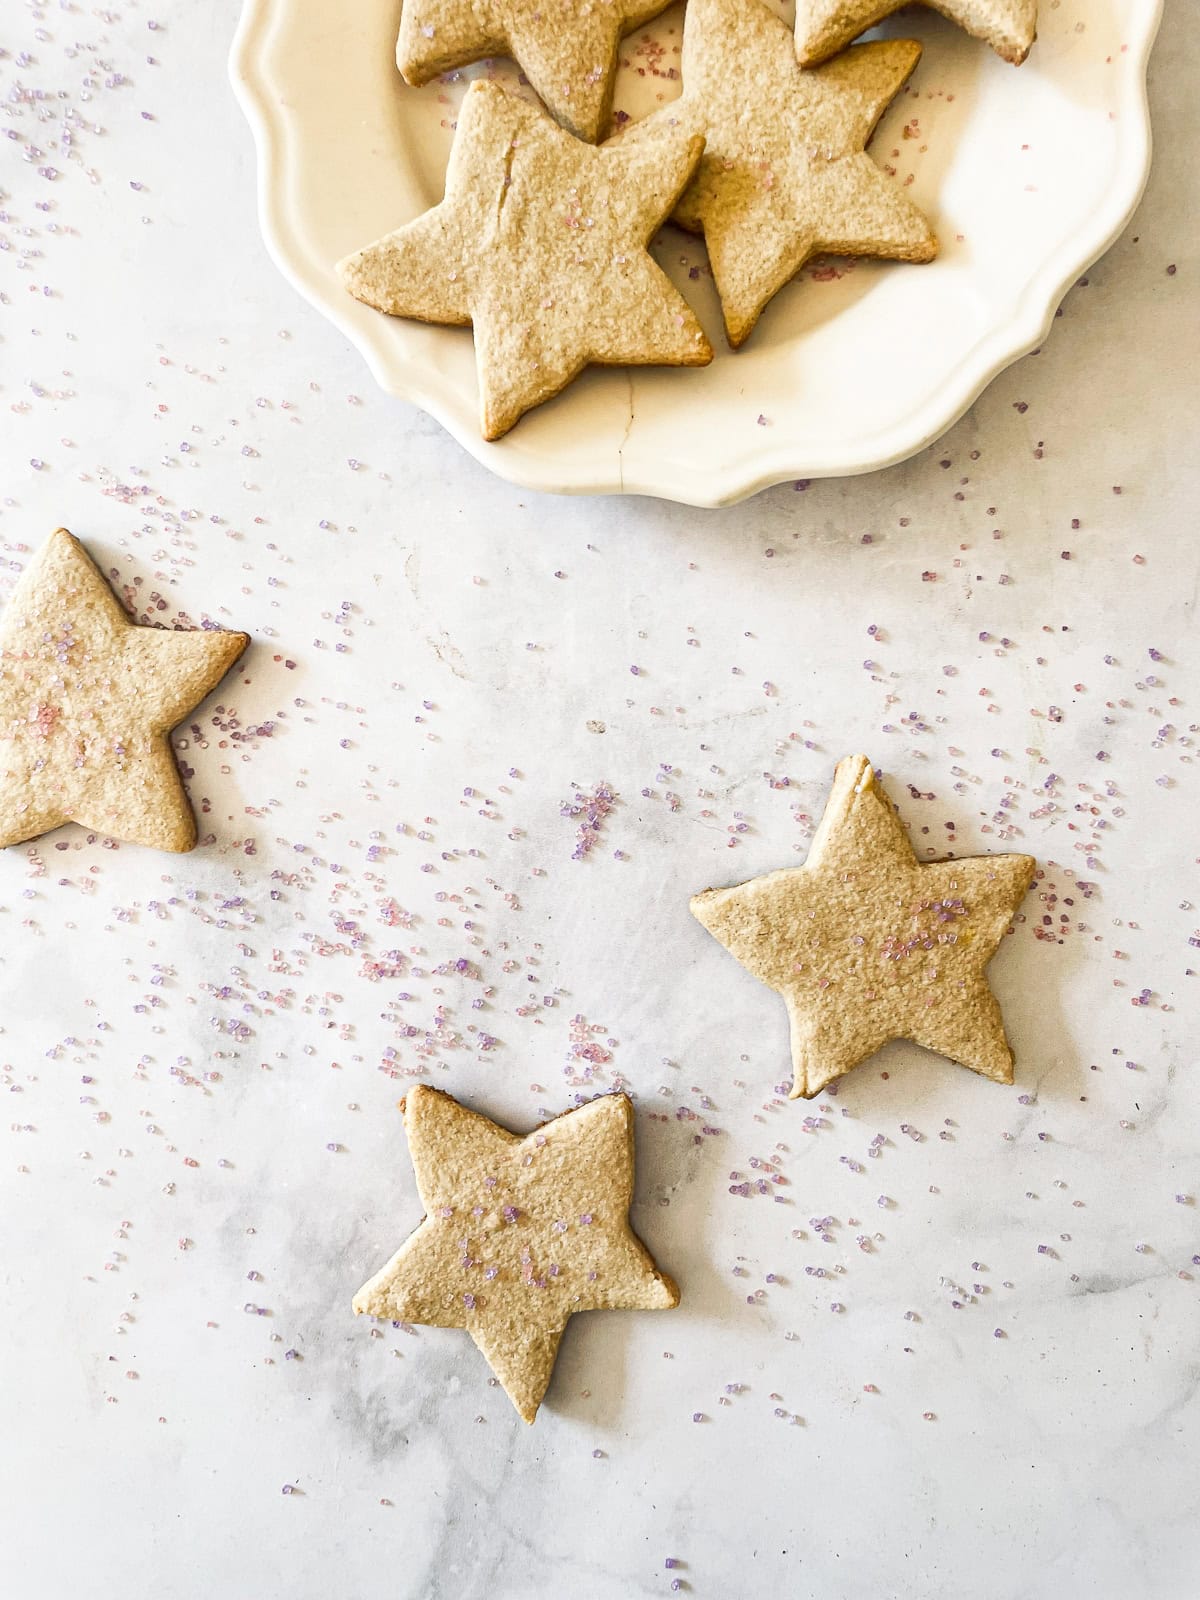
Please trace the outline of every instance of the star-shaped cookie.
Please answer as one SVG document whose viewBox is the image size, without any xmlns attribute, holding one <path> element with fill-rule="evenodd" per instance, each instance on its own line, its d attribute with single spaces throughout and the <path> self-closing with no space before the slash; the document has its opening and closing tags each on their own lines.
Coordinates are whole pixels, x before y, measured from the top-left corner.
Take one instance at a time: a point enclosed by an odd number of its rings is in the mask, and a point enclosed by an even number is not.
<svg viewBox="0 0 1200 1600">
<path fill-rule="evenodd" d="M 0 847 L 28 840 L 70 821 L 115 838 L 170 851 L 187 851 L 196 843 L 196 824 L 170 748 L 169 733 L 215 686 L 246 648 L 247 634 L 214 630 L 179 631 L 134 625 L 76 538 L 60 528 L 45 543 L 22 574 L 0 622 Z"/>
<path fill-rule="evenodd" d="M 1013 1064 L 999 1009 L 983 973 L 1032 880 L 1036 863 L 1027 855 L 1010 854 L 919 864 L 891 803 L 877 785 L 868 758 L 856 755 L 839 763 L 829 799 L 804 867 L 780 870 L 731 888 L 707 890 L 691 899 L 691 912 L 750 972 L 784 996 L 790 1020 L 795 1096 L 811 1097 L 893 1038 L 907 1038 L 999 1082 L 1011 1083 Z"/>
<path fill-rule="evenodd" d="M 671 0 L 403 0 L 396 62 L 405 81 L 412 85 L 424 84 L 441 74 L 471 62 L 500 55 L 513 58 L 555 118 L 582 139 L 594 142 L 604 133 L 610 111 L 620 38 L 661 12 Z"/>
<path fill-rule="evenodd" d="M 803 71 L 797 63 L 791 31 L 761 0 L 688 0 L 682 51 L 683 103 L 696 105 L 703 114 L 706 138 L 703 156 L 675 211 L 675 220 L 687 230 L 703 232 L 731 346 L 741 346 L 767 302 L 818 252 L 926 262 L 936 255 L 937 241 L 922 213 L 864 152 L 866 144 L 885 108 L 907 79 L 922 52 L 914 41 L 892 40 L 858 46 L 813 72 Z"/>
<path fill-rule="evenodd" d="M 525 1422 L 532 1422 L 549 1383 L 561 1336 L 571 1314 L 590 1309 L 669 1309 L 679 1302 L 677 1286 L 659 1271 L 628 1223 L 634 1172 L 633 1109 L 626 1095 L 605 1095 L 520 1137 L 467 1109 L 443 1092 L 417 1085 L 401 1103 L 417 1185 L 427 1216 L 394 1256 L 354 1297 L 353 1310 L 371 1316 L 468 1330 Z"/>
<path fill-rule="evenodd" d="M 901 9 L 910 0 L 797 0 L 795 35 L 798 60 L 806 67 L 830 58 L 873 25 Z M 1037 0 L 917 0 L 940 13 L 992 47 L 1003 58 L 1017 66 L 1024 61 L 1036 37 Z"/>
<path fill-rule="evenodd" d="M 463 102 L 447 175 L 445 199 L 435 208 L 342 262 L 339 271 L 350 294 L 381 311 L 428 322 L 474 326 L 483 437 L 497 440 L 529 409 L 556 394 L 588 364 L 704 365 L 713 351 L 693 313 L 646 250 L 651 237 L 674 205 L 699 156 L 704 141 L 695 111 L 671 106 L 601 147 L 586 145 L 560 129 L 545 113 L 492 83 L 475 82 Z"/>
</svg>

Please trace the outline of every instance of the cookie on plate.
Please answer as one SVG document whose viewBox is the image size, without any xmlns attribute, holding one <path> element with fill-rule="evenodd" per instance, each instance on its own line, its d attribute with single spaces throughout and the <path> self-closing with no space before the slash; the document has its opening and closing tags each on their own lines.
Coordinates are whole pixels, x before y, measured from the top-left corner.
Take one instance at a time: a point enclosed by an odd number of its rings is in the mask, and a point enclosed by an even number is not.
<svg viewBox="0 0 1200 1600">
<path fill-rule="evenodd" d="M 560 392 L 587 364 L 705 365 L 712 359 L 711 347 L 693 313 L 648 253 L 647 244 L 678 198 L 704 146 L 698 114 L 690 107 L 671 106 L 600 147 L 585 144 L 559 128 L 544 112 L 492 83 L 475 82 L 463 101 L 447 174 L 445 198 L 438 206 L 343 261 L 338 270 L 350 294 L 381 311 L 432 323 L 474 326 L 483 437 L 497 440 L 528 410 Z"/>
<path fill-rule="evenodd" d="M 217 684 L 248 645 L 247 634 L 213 629 L 182 631 L 134 625 L 80 543 L 61 527 L 47 540 L 24 571 L 0 620 L 0 847 L 28 840 L 70 821 L 115 838 L 168 851 L 189 851 L 196 842 L 196 824 L 171 751 L 169 733 Z"/>
<path fill-rule="evenodd" d="M 864 152 L 876 124 L 917 63 L 922 50 L 913 40 L 891 40 L 858 45 L 819 69 L 806 72 L 797 64 L 791 31 L 761 0 L 688 0 L 682 53 L 683 105 L 696 107 L 703 120 L 706 142 L 698 168 L 676 207 L 675 220 L 687 230 L 703 232 L 731 346 L 739 347 L 751 333 L 765 304 L 816 254 L 825 252 L 926 263 L 936 255 L 937 241 L 923 214 Z"/>
<path fill-rule="evenodd" d="M 511 0 L 403 0 L 396 63 L 409 85 L 421 85 L 448 71 L 485 58 L 508 56 L 515 60 L 536 92 L 559 122 L 582 139 L 594 142 L 602 136 L 609 120 L 620 39 L 665 9 L 668 0 Z"/>
<path fill-rule="evenodd" d="M 628 1222 L 634 1175 L 633 1107 L 625 1094 L 604 1095 L 548 1122 L 522 1138 L 465 1107 L 443 1092 L 418 1085 L 401 1102 L 417 1186 L 426 1216 L 393 1257 L 353 1298 L 354 1312 L 380 1318 L 467 1330 L 523 1419 L 531 1424 L 547 1389 L 564 1327 L 575 1312 L 600 1309 L 667 1309 L 679 1304 L 677 1286 L 658 1269 Z"/>
<path fill-rule="evenodd" d="M 691 899 L 691 912 L 751 973 L 783 995 L 789 1015 L 794 1079 L 792 1095 L 811 1097 L 893 1038 L 909 1039 L 1002 1084 L 1013 1082 L 1013 1060 L 997 1002 L 983 974 L 1033 879 L 1036 863 L 1027 855 L 1004 854 L 923 864 L 917 861 L 897 814 L 878 784 L 866 756 L 853 756 L 838 763 L 830 796 L 804 866 L 776 871 L 731 888 L 707 890 Z"/>
<path fill-rule="evenodd" d="M 901 9 L 910 0 L 797 0 L 795 31 L 797 55 L 806 67 L 828 59 L 872 26 Z M 1025 60 L 1036 38 L 1037 0 L 917 0 L 940 13 L 992 47 L 1002 58 L 1017 66 Z"/>
</svg>

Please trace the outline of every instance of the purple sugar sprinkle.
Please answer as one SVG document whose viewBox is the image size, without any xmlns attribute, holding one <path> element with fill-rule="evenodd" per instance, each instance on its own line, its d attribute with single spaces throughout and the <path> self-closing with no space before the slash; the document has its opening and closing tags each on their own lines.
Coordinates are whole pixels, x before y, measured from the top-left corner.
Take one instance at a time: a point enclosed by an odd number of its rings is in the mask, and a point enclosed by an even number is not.
<svg viewBox="0 0 1200 1600">
<path fill-rule="evenodd" d="M 573 801 L 563 803 L 560 807 L 560 815 L 578 820 L 575 846 L 572 856 L 573 860 L 583 860 L 599 840 L 604 821 L 614 808 L 618 796 L 607 782 L 599 782 L 591 795 L 577 789 Z"/>
</svg>

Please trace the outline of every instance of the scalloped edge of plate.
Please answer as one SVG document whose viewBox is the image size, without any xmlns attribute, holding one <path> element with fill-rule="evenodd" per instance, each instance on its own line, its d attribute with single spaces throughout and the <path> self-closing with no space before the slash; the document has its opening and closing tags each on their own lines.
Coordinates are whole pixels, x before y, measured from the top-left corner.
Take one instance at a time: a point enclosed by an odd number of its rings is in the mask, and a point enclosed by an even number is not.
<svg viewBox="0 0 1200 1600">
<path fill-rule="evenodd" d="M 245 0 L 228 59 L 234 94 L 251 128 L 257 152 L 257 202 L 260 227 L 268 252 L 284 277 L 307 302 L 326 316 L 359 349 L 380 388 L 427 411 L 476 461 L 515 486 L 548 493 L 588 495 L 643 495 L 708 509 L 732 505 L 788 480 L 864 475 L 897 464 L 933 444 L 958 421 L 995 377 L 1045 342 L 1060 304 L 1077 279 L 1109 249 L 1126 227 L 1142 198 L 1150 171 L 1152 140 L 1147 87 L 1148 64 L 1166 0 L 1156 0 L 1147 17 L 1144 35 L 1124 59 L 1124 87 L 1131 127 L 1104 204 L 1074 241 L 1053 253 L 1029 279 L 1007 318 L 963 354 L 937 395 L 899 425 L 857 441 L 854 453 L 842 459 L 828 452 L 811 460 L 797 459 L 794 445 L 763 446 L 717 466 L 695 464 L 684 480 L 676 475 L 655 481 L 627 479 L 619 457 L 602 473 L 564 483 L 553 459 L 532 457 L 483 440 L 473 428 L 463 427 L 438 378 L 420 363 L 404 361 L 400 382 L 384 371 L 342 296 L 331 294 L 331 279 L 297 267 L 304 254 L 285 201 L 295 181 L 294 156 L 261 64 L 264 44 L 286 10 L 286 0 Z"/>
</svg>

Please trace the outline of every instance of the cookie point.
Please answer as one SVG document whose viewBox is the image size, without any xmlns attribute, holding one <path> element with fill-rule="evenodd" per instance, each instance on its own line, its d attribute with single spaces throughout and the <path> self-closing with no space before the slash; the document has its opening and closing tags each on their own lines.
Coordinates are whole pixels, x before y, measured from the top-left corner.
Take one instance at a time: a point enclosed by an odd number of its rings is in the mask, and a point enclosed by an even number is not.
<svg viewBox="0 0 1200 1600">
<path fill-rule="evenodd" d="M 865 793 L 873 787 L 875 782 L 873 764 L 868 756 L 861 754 L 845 757 L 838 767 L 844 769 L 848 778 L 852 781 L 856 793 Z"/>
<path fill-rule="evenodd" d="M 41 553 L 46 557 L 72 554 L 83 557 L 90 563 L 91 559 L 79 539 L 66 528 L 61 526 L 54 530 L 46 541 Z"/>
<path fill-rule="evenodd" d="M 634 1110 L 632 1101 L 627 1093 L 623 1091 L 606 1093 L 599 1097 L 604 1109 L 604 1113 L 619 1120 L 628 1125 L 632 1125 L 634 1118 Z"/>
<path fill-rule="evenodd" d="M 355 294 L 356 290 L 355 286 L 360 282 L 360 275 L 359 268 L 364 252 L 360 250 L 344 257 L 335 264 L 335 271 L 341 281 L 350 293 Z"/>
<path fill-rule="evenodd" d="M 1036 32 L 1029 41 L 1010 50 L 998 49 L 997 53 L 1010 64 L 1018 67 L 1024 63 L 1028 57 L 1036 38 Z"/>
<path fill-rule="evenodd" d="M 179 818 L 174 831 L 160 841 L 158 847 L 169 853 L 183 854 L 192 851 L 198 842 L 198 827 L 189 806 L 186 816 Z M 83 826 L 91 826 L 85 822 Z"/>
<path fill-rule="evenodd" d="M 689 909 L 694 918 L 707 928 L 708 914 L 714 901 L 721 891 L 713 888 L 709 888 L 692 896 L 689 902 Z"/>
<path fill-rule="evenodd" d="M 245 652 L 251 641 L 249 634 L 239 631 L 221 629 L 210 635 L 218 640 L 225 659 L 224 664 L 225 670 L 229 670 Z"/>
</svg>

